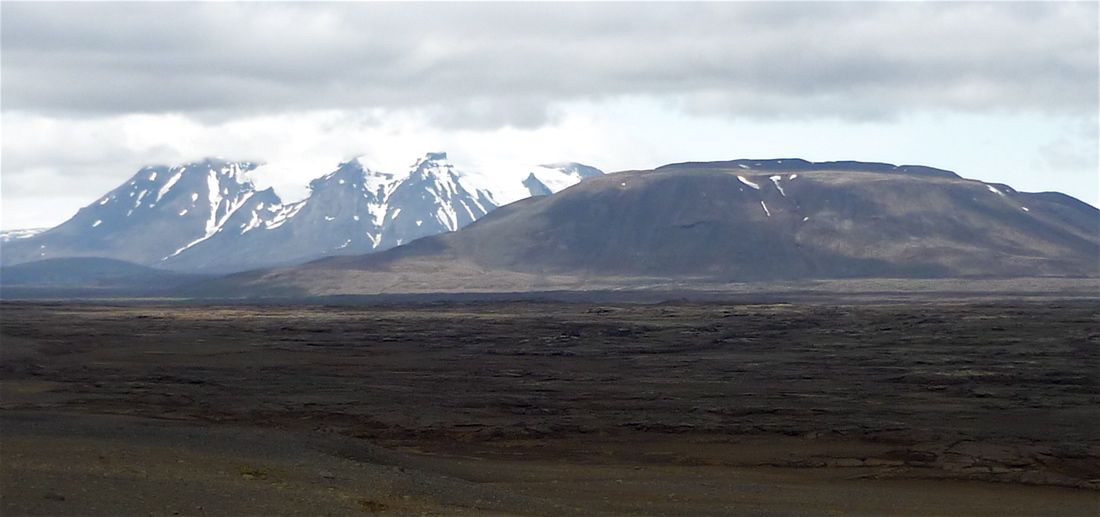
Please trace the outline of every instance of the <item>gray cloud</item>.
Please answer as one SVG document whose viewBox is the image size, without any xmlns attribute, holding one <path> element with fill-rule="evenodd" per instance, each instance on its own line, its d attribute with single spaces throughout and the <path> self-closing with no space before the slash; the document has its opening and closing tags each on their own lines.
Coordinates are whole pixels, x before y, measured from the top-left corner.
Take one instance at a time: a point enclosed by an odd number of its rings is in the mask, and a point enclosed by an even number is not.
<svg viewBox="0 0 1100 517">
<path fill-rule="evenodd" d="M 537 126 L 547 121 L 554 103 L 644 94 L 673 98 L 688 112 L 759 118 L 828 116 L 846 119 L 887 118 L 915 110 L 938 109 L 973 112 L 1027 110 L 1057 114 L 1092 114 L 1098 110 L 1100 34 L 1097 3 L 649 3 L 641 4 L 505 3 L 380 4 L 376 3 L 5 3 L 2 24 L 3 108 L 65 116 L 99 116 L 124 113 L 185 112 L 195 116 L 220 117 L 310 109 L 380 108 L 419 109 L 448 127 Z"/>
</svg>

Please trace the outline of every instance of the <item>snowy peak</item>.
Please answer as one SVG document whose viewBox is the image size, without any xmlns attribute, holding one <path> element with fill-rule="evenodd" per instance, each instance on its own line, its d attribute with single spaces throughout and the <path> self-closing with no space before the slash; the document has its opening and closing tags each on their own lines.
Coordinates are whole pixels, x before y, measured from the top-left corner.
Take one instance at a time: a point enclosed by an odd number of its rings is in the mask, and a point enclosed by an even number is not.
<svg viewBox="0 0 1100 517">
<path fill-rule="evenodd" d="M 223 268 L 234 262 L 250 261 L 256 264 L 270 264 L 336 254 L 366 253 L 393 247 L 418 238 L 460 228 L 495 208 L 487 193 L 467 185 L 464 174 L 447 161 L 445 153 L 429 153 L 404 174 L 394 174 L 372 170 L 361 157 L 341 163 L 337 169 L 310 182 L 310 196 L 299 202 L 277 207 L 271 203 L 264 205 L 255 201 L 264 193 L 257 193 L 225 227 L 235 230 L 203 242 L 171 259 L 168 265 L 193 269 Z M 241 233 L 235 241 L 229 239 L 235 232 Z"/>
<path fill-rule="evenodd" d="M 209 158 L 201 162 L 174 169 L 162 190 L 164 197 L 174 203 L 172 210 L 180 209 L 176 214 L 181 218 L 190 214 L 202 222 L 201 234 L 165 256 L 161 260 L 166 260 L 221 232 L 238 211 L 247 205 L 256 192 L 254 185 L 244 174 L 256 168 L 257 164 L 246 162 L 238 163 Z M 262 210 L 270 205 L 280 203 L 272 191 L 265 191 L 268 199 L 255 204 Z M 263 217 L 258 214 L 251 214 L 245 218 L 252 222 Z M 246 228 L 249 223 L 243 223 Z"/>
<path fill-rule="evenodd" d="M 497 206 L 488 190 L 476 188 L 466 175 L 447 160 L 446 153 L 437 152 L 427 154 L 415 163 L 408 176 L 397 185 L 386 202 L 386 216 L 383 224 L 385 228 L 379 243 L 380 249 L 396 246 L 424 236 L 445 232 L 454 231 L 467 225 L 486 214 Z"/>
<path fill-rule="evenodd" d="M 349 220 L 355 226 L 363 227 L 355 234 L 370 234 L 376 241 L 377 227 L 381 226 L 386 215 L 386 205 L 391 195 L 401 181 L 401 177 L 391 174 L 372 170 L 364 164 L 362 159 L 355 159 L 341 164 L 338 169 L 310 183 L 311 196 L 303 202 L 312 207 L 304 213 L 307 217 L 311 214 L 318 215 L 326 222 L 341 220 Z"/>
<path fill-rule="evenodd" d="M 137 215 L 139 219 L 150 215 L 156 211 L 174 213 L 179 217 L 202 212 L 208 221 L 215 225 L 226 216 L 241 199 L 255 190 L 245 173 L 255 168 L 256 164 L 245 162 L 228 162 L 218 159 L 209 158 L 199 162 L 170 168 L 163 166 L 144 167 L 128 181 L 80 212 L 96 215 L 96 220 L 103 222 L 110 221 L 126 225 L 127 220 Z"/>
<path fill-rule="evenodd" d="M 576 184 L 585 179 L 604 174 L 600 170 L 593 167 L 573 162 L 541 165 L 530 172 L 522 182 L 531 196 L 551 195 Z"/>
<path fill-rule="evenodd" d="M 401 180 L 396 175 L 372 170 L 363 164 L 362 159 L 357 159 L 341 163 L 337 170 L 310 182 L 311 195 L 328 195 L 351 191 L 359 194 L 372 201 L 384 202 L 394 187 Z"/>
<path fill-rule="evenodd" d="M 102 232 L 126 227 L 146 225 L 150 219 L 180 219 L 183 227 L 190 229 L 201 227 L 202 234 L 210 234 L 218 229 L 225 221 L 256 190 L 246 174 L 257 166 L 249 162 L 229 162 L 219 159 L 209 158 L 202 161 L 175 167 L 155 166 L 143 168 L 128 181 L 91 205 L 84 208 L 69 222 Z"/>
<path fill-rule="evenodd" d="M 202 206 L 201 201 L 193 199 L 208 216 L 205 226 L 206 235 L 208 236 L 219 230 L 227 219 L 246 203 L 255 192 L 255 188 L 251 182 L 241 177 L 242 168 L 241 164 L 226 164 L 221 167 L 215 167 L 207 162 L 205 193 L 206 197 L 206 206 Z"/>
<path fill-rule="evenodd" d="M 449 198 L 453 198 L 461 189 L 465 189 L 468 185 L 463 185 L 463 178 L 464 174 L 455 169 L 454 165 L 447 160 L 447 153 L 443 152 L 428 153 L 415 163 L 408 177 L 403 183 L 421 185 Z"/>
<path fill-rule="evenodd" d="M 602 171 L 594 167 L 574 162 L 565 162 L 561 163 L 540 165 L 540 168 L 545 169 L 556 170 L 563 174 L 571 176 L 581 180 L 605 174 Z"/>
<path fill-rule="evenodd" d="M 453 168 L 453 165 L 449 162 L 447 152 L 428 152 L 425 156 L 418 159 L 416 163 L 412 167 L 413 174 L 434 170 Z"/>
</svg>

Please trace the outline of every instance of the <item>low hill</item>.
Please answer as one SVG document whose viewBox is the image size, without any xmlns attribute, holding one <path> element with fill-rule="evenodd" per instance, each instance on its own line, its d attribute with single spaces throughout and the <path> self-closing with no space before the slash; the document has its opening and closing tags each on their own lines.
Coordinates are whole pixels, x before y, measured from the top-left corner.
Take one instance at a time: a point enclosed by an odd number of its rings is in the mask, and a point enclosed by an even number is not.
<svg viewBox="0 0 1100 517">
<path fill-rule="evenodd" d="M 124 261 L 98 257 L 73 257 L 48 259 L 9 266 L 0 268 L 0 297 L 10 298 L 70 297 L 93 296 L 130 296 L 156 294 L 194 282 L 209 279 L 207 275 L 184 274 L 156 269 Z"/>
</svg>

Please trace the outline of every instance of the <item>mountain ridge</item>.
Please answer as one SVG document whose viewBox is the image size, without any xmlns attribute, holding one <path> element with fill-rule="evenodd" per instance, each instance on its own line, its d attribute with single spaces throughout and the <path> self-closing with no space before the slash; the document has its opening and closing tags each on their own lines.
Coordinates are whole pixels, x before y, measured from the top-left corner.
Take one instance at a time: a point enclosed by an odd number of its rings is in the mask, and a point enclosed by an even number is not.
<svg viewBox="0 0 1100 517">
<path fill-rule="evenodd" d="M 272 188 L 259 190 L 248 176 L 259 164 L 213 158 L 174 167 L 160 166 L 143 167 L 131 179 L 79 211 L 74 217 L 58 226 L 33 235 L 12 234 L 1 242 L 3 265 L 68 256 L 102 256 L 171 270 L 220 273 L 291 264 L 335 254 L 364 253 L 386 249 L 435 233 L 455 231 L 499 206 L 491 186 L 478 184 L 448 161 L 446 152 L 432 152 L 419 159 L 407 172 L 393 173 L 371 170 L 361 157 L 341 163 L 336 170 L 310 181 L 310 196 L 300 201 L 285 204 Z M 587 174 L 600 173 L 597 169 L 569 162 L 556 175 L 551 165 L 538 174 L 552 186 L 540 183 L 526 195 L 551 193 L 581 179 L 577 169 Z M 496 197 L 515 197 L 515 187 L 507 193 Z"/>
</svg>

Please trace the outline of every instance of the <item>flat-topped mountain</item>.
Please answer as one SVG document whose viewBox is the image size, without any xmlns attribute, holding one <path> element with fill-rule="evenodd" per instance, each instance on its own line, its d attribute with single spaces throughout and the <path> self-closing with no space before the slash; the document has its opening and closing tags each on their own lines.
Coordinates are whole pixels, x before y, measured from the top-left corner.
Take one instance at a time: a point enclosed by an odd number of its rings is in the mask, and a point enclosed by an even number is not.
<svg viewBox="0 0 1100 517">
<path fill-rule="evenodd" d="M 827 278 L 1098 277 L 1100 210 L 1059 193 L 1020 193 L 1008 186 L 965 179 L 949 171 L 927 167 L 855 162 L 816 163 L 787 159 L 673 164 L 652 170 L 623 172 L 592 177 L 551 196 L 531 198 L 500 208 L 458 232 L 428 237 L 378 254 L 329 258 L 295 267 L 248 273 L 229 277 L 234 289 L 322 294 L 397 292 L 414 282 L 423 291 L 435 282 L 443 289 L 515 289 L 562 286 L 610 278 L 620 285 L 632 278 L 687 280 L 709 283 L 775 281 Z"/>
</svg>

